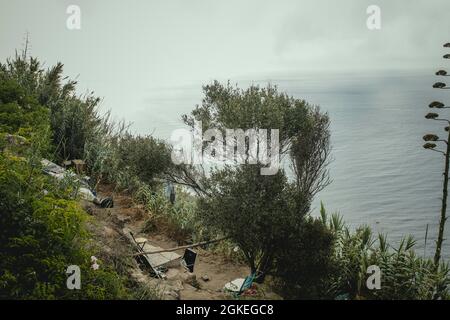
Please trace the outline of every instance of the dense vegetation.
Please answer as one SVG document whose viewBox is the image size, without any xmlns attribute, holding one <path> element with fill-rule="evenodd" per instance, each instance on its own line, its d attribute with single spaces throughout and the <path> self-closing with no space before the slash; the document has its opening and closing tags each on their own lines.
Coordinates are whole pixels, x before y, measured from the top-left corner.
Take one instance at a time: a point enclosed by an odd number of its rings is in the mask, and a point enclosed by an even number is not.
<svg viewBox="0 0 450 320">
<path fill-rule="evenodd" d="M 206 227 L 231 238 L 239 247 L 252 272 L 261 275 L 260 280 L 270 275 L 282 295 L 287 298 L 329 298 L 344 297 L 350 299 L 420 299 L 447 298 L 448 283 L 448 267 L 444 264 L 436 266 L 432 261 L 415 256 L 413 249 L 414 241 L 409 238 L 397 248 L 390 247 L 384 236 L 379 235 L 379 243 L 374 242 L 370 229 L 363 227 L 352 233 L 336 215 L 329 222 L 324 210 L 322 219 L 313 218 L 309 215 L 311 202 L 314 196 L 330 182 L 327 167 L 330 160 L 329 117 L 317 107 L 278 92 L 276 87 L 261 88 L 254 86 L 244 90 L 216 82 L 204 88 L 205 97 L 202 104 L 195 109 L 190 116 L 184 116 L 185 124 L 192 125 L 196 119 L 209 127 L 223 131 L 227 128 L 280 128 L 281 161 L 287 164 L 284 168 L 289 171 L 289 175 L 282 169 L 272 176 L 261 176 L 259 169 L 261 164 L 228 165 L 213 168 L 211 174 L 201 176 L 193 186 L 201 189 L 198 205 L 199 217 Z M 372 265 L 380 266 L 382 283 L 380 290 L 369 290 L 366 286 L 367 268 Z"/>
<path fill-rule="evenodd" d="M 97 299 L 128 298 L 132 296 L 125 285 L 125 280 L 110 267 L 106 265 L 100 270 L 92 270 L 90 257 L 96 253 L 95 248 L 87 245 L 90 240 L 90 234 L 86 231 L 85 224 L 89 217 L 81 208 L 73 195 L 73 184 L 58 184 L 41 173 L 41 158 L 51 158 L 54 153 L 58 154 L 62 149 L 55 142 L 58 137 L 55 133 L 57 129 L 52 126 L 52 120 L 55 115 L 50 107 L 51 101 L 63 99 L 73 100 L 68 103 L 84 103 L 73 96 L 68 97 L 68 87 L 59 85 L 61 64 L 45 73 L 34 59 L 26 60 L 25 54 L 0 65 L 0 112 L 1 124 L 0 183 L 0 299 Z M 83 290 L 68 290 L 66 286 L 66 268 L 70 265 L 78 265 L 81 269 Z M 82 146 L 75 143 L 76 137 L 70 147 L 71 152 L 78 152 Z M 61 106 L 67 106 L 60 101 Z"/>
<path fill-rule="evenodd" d="M 215 128 L 223 132 L 228 128 L 276 128 L 280 130 L 281 157 L 286 166 L 273 175 L 260 175 L 261 164 L 231 164 L 211 168 L 210 172 L 200 167 L 173 165 L 170 159 L 171 149 L 165 142 L 149 136 L 136 136 L 129 133 L 125 124 L 112 121 L 108 114 L 101 115 L 98 109 L 99 99 L 92 95 L 78 96 L 75 91 L 76 83 L 62 77 L 62 63 L 44 71 L 36 59 L 28 58 L 24 52 L 0 66 L 0 298 L 17 299 L 119 299 L 136 298 L 135 289 L 123 273 L 107 263 L 98 270 L 90 269 L 90 256 L 96 254 L 96 248 L 86 225 L 92 218 L 80 208 L 73 191 L 77 186 L 71 182 L 59 184 L 42 174 L 41 159 L 46 158 L 59 163 L 68 159 L 80 158 L 86 161 L 89 175 L 94 178 L 93 188 L 101 182 L 109 182 L 120 190 L 129 192 L 135 201 L 143 204 L 148 214 L 144 232 L 151 232 L 163 225 L 166 232 L 181 244 L 227 236 L 228 240 L 209 249 L 225 252 L 235 259 L 245 262 L 258 277 L 257 281 L 270 283 L 284 298 L 333 299 L 340 297 L 351 299 L 429 299 L 448 298 L 448 269 L 446 264 L 435 265 L 431 260 L 414 255 L 412 239 L 406 239 L 396 248 L 391 247 L 384 236 L 374 237 L 367 227 L 349 230 L 337 215 L 328 216 L 322 207 L 322 217 L 316 219 L 310 215 L 310 205 L 315 195 L 330 183 L 327 167 L 331 151 L 328 115 L 316 107 L 278 92 L 277 88 L 252 86 L 246 90 L 216 82 L 204 87 L 205 96 L 201 105 L 182 118 L 188 126 L 193 126 L 194 120 L 203 122 L 203 129 Z M 66 266 L 74 264 L 82 268 L 84 290 L 66 290 Z M 378 265 L 382 271 L 381 290 L 368 290 L 365 284 L 369 265 Z M 160 184 L 165 179 L 177 184 L 177 201 L 173 205 L 167 200 Z"/>
</svg>

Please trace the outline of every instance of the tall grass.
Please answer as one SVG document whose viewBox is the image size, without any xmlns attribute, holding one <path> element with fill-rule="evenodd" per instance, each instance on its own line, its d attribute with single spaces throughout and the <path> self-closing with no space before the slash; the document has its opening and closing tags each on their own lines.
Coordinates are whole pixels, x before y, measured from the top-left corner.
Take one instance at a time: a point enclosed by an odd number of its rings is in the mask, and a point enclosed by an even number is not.
<svg viewBox="0 0 450 320">
<path fill-rule="evenodd" d="M 143 205 L 146 210 L 148 215 L 144 228 L 144 232 L 152 232 L 159 229 L 165 231 L 167 235 L 180 243 L 189 243 L 204 240 L 208 235 L 207 230 L 201 225 L 196 213 L 197 208 L 196 203 L 196 199 L 191 195 L 180 187 L 176 188 L 176 200 L 174 204 L 171 204 L 164 193 L 163 188 L 161 185 L 151 187 L 144 184 L 135 192 L 134 197 L 135 201 Z"/>
</svg>

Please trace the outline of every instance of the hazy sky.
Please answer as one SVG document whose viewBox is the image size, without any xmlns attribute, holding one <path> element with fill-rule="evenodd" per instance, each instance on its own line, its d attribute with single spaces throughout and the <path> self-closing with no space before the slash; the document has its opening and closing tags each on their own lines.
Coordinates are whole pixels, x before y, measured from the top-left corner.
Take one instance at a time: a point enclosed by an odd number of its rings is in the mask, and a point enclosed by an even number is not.
<svg viewBox="0 0 450 320">
<path fill-rule="evenodd" d="M 2 61 L 23 46 L 25 33 L 29 32 L 31 43 L 30 53 L 50 65 L 62 60 L 67 75 L 78 78 L 82 90 L 92 89 L 105 100 L 104 104 L 120 117 L 137 118 L 129 115 L 141 108 L 150 108 L 148 96 L 157 89 L 170 95 L 170 88 L 197 86 L 216 78 L 226 80 L 275 78 L 280 75 L 291 74 L 335 72 L 387 72 L 398 69 L 420 69 L 437 67 L 444 50 L 440 51 L 443 43 L 450 40 L 450 0 L 388 0 L 370 0 L 313 0 L 281 0 L 273 1 L 251 0 L 180 0 L 174 1 L 50 0 L 0 0 L 0 57 Z M 81 30 L 69 30 L 66 26 L 67 14 L 66 9 L 71 3 L 81 7 Z M 366 8 L 373 3 L 381 8 L 381 30 L 368 30 Z"/>
</svg>

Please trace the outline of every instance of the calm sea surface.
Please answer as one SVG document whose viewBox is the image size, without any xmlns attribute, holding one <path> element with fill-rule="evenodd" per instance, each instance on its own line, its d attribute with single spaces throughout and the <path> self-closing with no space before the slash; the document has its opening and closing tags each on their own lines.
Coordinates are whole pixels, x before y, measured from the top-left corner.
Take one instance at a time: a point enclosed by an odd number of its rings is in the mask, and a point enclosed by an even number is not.
<svg viewBox="0 0 450 320">
<path fill-rule="evenodd" d="M 281 76 L 252 81 L 260 85 L 270 82 L 289 94 L 318 105 L 330 114 L 334 160 L 330 168 L 333 183 L 317 196 L 312 209 L 316 215 L 322 200 L 328 211 L 341 213 L 348 224 L 353 227 L 365 224 L 380 232 L 387 233 L 391 241 L 395 243 L 409 233 L 417 239 L 417 254 L 424 254 L 425 231 L 428 223 L 429 231 L 426 253 L 430 257 L 433 253 L 439 215 L 441 194 L 443 159 L 440 154 L 422 149 L 422 136 L 430 131 L 445 136 L 442 123 L 424 119 L 430 101 L 439 100 L 448 104 L 450 100 L 450 91 L 432 89 L 431 85 L 436 81 L 432 71 L 420 73 L 400 73 L 369 75 L 321 75 Z M 159 89 L 150 94 L 146 102 L 148 108 L 140 111 L 139 119 L 134 124 L 139 132 L 154 133 L 157 137 L 168 138 L 173 129 L 184 127 L 179 119 L 181 114 L 190 112 L 196 104 L 202 102 L 201 84 L 181 88 Z M 446 258 L 450 257 L 450 239 L 443 251 Z M 239 80 L 239 86 L 247 86 L 251 81 Z M 450 224 L 446 231 L 446 237 L 450 238 Z"/>
</svg>

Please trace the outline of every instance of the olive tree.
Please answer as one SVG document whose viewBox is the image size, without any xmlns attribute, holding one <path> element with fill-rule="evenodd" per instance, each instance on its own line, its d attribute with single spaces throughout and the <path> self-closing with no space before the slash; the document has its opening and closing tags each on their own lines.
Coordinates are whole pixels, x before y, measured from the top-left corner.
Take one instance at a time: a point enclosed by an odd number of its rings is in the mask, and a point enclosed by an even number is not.
<svg viewBox="0 0 450 320">
<path fill-rule="evenodd" d="M 331 150 L 328 114 L 321 112 L 319 107 L 310 105 L 306 101 L 292 97 L 278 91 L 276 86 L 261 87 L 253 85 L 244 90 L 230 84 L 224 85 L 215 80 L 212 84 L 203 87 L 204 95 L 201 105 L 197 105 L 190 115 L 183 115 L 182 120 L 193 129 L 195 121 L 201 121 L 203 132 L 212 128 L 220 130 L 225 137 L 227 129 L 241 129 L 245 131 L 250 129 L 279 129 L 279 146 L 280 162 L 289 165 L 289 169 L 292 173 L 289 180 L 295 182 L 298 192 L 302 194 L 306 200 L 311 201 L 315 194 L 331 183 L 327 167 L 331 159 Z M 174 181 L 190 186 L 204 194 L 208 193 L 206 189 L 202 187 L 205 176 L 205 170 L 201 165 L 196 167 L 180 165 L 178 173 L 171 177 Z M 246 138 L 246 148 L 247 152 L 250 142 Z"/>
<path fill-rule="evenodd" d="M 195 168 L 187 165 L 179 166 L 179 175 L 171 176 L 177 182 L 192 186 L 200 195 L 199 205 L 200 215 L 206 226 L 225 236 L 229 236 L 241 249 L 252 271 L 266 274 L 273 271 L 275 275 L 286 274 L 288 269 L 275 266 L 278 260 L 286 264 L 296 261 L 289 258 L 302 256 L 314 259 L 314 252 L 305 254 L 308 245 L 304 240 L 319 237 L 326 240 L 320 242 L 323 247 L 328 248 L 331 244 L 331 237 L 319 234 L 326 231 L 307 221 L 311 202 L 315 194 L 326 186 L 330 181 L 327 166 L 330 160 L 330 149 L 329 119 L 326 113 L 322 113 L 318 107 L 312 106 L 303 100 L 296 99 L 278 91 L 277 87 L 269 85 L 263 88 L 253 85 L 244 90 L 229 84 L 223 85 L 217 81 L 204 87 L 204 98 L 201 105 L 197 106 L 190 115 L 183 115 L 183 121 L 192 128 L 201 120 L 203 132 L 212 128 L 219 130 L 225 136 L 228 129 L 256 130 L 261 129 L 278 129 L 281 168 L 274 175 L 261 175 L 260 169 L 265 165 L 259 161 L 251 162 L 247 156 L 244 163 L 236 161 L 210 168 L 210 174 L 200 165 Z M 250 138 L 245 138 L 245 155 L 250 156 Z M 257 139 L 258 150 L 262 150 L 261 140 Z M 225 147 L 227 139 L 217 145 Z M 203 147 L 205 151 L 208 143 L 203 141 Z M 296 269 L 294 264 L 289 270 Z M 309 267 L 313 264 L 304 263 Z"/>
<path fill-rule="evenodd" d="M 209 197 L 204 197 L 199 200 L 200 217 L 210 228 L 218 233 L 226 234 L 237 244 L 242 251 L 253 274 L 258 271 L 264 273 L 270 268 L 278 246 L 283 245 L 280 240 L 286 236 L 286 232 L 291 226 L 300 224 L 303 216 L 296 209 L 292 197 L 296 196 L 290 189 L 283 171 L 271 176 L 260 176 L 259 166 L 242 166 L 235 169 L 230 167 L 215 171 L 208 181 L 208 188 L 211 192 Z"/>
</svg>

